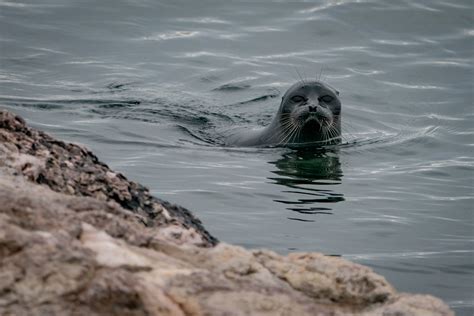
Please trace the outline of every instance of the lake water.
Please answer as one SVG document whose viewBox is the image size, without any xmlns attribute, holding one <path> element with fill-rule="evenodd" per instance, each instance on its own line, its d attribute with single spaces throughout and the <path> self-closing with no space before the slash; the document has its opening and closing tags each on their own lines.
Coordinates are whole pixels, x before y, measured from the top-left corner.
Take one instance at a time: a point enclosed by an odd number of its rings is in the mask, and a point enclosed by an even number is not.
<svg viewBox="0 0 474 316">
<path fill-rule="evenodd" d="M 473 202 L 474 158 L 473 70 L 474 36 L 472 0 L 394 1 L 386 0 L 256 1 L 48 0 L 0 0 L 0 106 L 22 115 L 30 124 L 62 139 L 85 144 L 113 168 L 146 185 L 157 196 L 190 208 L 218 239 L 248 247 L 266 247 L 282 253 L 293 251 L 315 251 L 338 255 L 375 268 L 401 291 L 428 293 L 441 297 L 460 315 L 471 315 L 474 308 L 474 235 Z M 220 134 L 233 126 L 257 126 L 269 123 L 286 88 L 300 79 L 320 78 L 341 91 L 344 142 L 340 147 L 322 151 L 295 151 L 283 148 L 224 148 Z"/>
</svg>

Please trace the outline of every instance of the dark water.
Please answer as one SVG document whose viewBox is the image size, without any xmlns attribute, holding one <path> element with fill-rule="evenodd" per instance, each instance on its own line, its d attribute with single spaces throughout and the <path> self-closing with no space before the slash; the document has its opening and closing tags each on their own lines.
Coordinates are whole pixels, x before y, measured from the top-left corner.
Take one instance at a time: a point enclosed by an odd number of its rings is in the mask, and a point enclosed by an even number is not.
<svg viewBox="0 0 474 316">
<path fill-rule="evenodd" d="M 192 209 L 218 239 L 250 247 L 268 247 L 282 253 L 290 251 L 316 251 L 339 255 L 373 267 L 402 291 L 429 293 L 445 299 L 460 315 L 471 314 L 474 306 L 473 135 L 473 70 L 474 34 L 472 1 L 396 1 L 332 0 L 318 1 L 154 1 L 150 0 L 68 1 L 10 1 L 0 0 L 0 105 L 24 116 L 30 124 L 66 140 L 84 143 L 112 167 L 149 186 L 154 194 Z M 325 151 L 297 151 L 281 148 L 224 148 L 218 144 L 220 132 L 235 125 L 263 125 L 269 122 L 285 89 L 301 78 L 322 78 L 342 92 L 344 145 Z"/>
</svg>

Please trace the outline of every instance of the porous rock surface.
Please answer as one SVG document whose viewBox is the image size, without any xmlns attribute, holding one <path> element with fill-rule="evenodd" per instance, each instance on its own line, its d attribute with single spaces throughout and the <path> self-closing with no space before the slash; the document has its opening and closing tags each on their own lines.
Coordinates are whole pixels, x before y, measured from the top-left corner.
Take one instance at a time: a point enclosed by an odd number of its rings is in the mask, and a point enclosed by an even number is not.
<svg viewBox="0 0 474 316">
<path fill-rule="evenodd" d="M 295 315 L 453 315 L 448 306 L 432 296 L 397 293 L 386 280 L 366 267 L 338 258 L 315 253 L 293 253 L 284 257 L 268 250 L 252 250 L 217 242 L 190 212 L 149 196 L 147 189 L 112 171 L 83 147 L 58 141 L 43 133 L 26 127 L 23 120 L 6 111 L 0 111 L 0 315 Z"/>
</svg>

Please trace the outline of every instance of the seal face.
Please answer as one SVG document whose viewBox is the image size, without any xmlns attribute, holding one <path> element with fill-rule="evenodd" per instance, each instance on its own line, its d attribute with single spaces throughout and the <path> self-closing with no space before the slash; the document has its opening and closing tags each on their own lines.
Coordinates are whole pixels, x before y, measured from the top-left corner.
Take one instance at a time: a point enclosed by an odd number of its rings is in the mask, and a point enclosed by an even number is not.
<svg viewBox="0 0 474 316">
<path fill-rule="evenodd" d="M 244 132 L 234 134 L 229 139 L 228 144 L 235 146 L 281 146 L 323 144 L 332 144 L 340 142 L 341 126 L 340 115 L 341 117 L 341 103 L 339 97 L 339 92 L 328 85 L 319 81 L 301 81 L 290 87 L 283 97 L 278 111 L 271 124 L 263 129 Z"/>
</svg>

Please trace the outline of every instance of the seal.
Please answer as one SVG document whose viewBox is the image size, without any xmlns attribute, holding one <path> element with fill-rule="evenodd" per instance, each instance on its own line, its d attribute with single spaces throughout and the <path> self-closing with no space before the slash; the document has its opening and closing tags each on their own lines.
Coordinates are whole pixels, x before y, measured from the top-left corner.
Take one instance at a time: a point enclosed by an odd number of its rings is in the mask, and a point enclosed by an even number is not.
<svg viewBox="0 0 474 316">
<path fill-rule="evenodd" d="M 338 91 L 326 84 L 320 81 L 300 81 L 289 88 L 282 98 L 280 106 L 277 113 L 270 124 L 264 128 L 237 130 L 226 138 L 226 146 L 242 146 L 246 147 L 267 146 L 303 146 L 335 144 L 340 142 L 341 130 L 341 104 Z"/>
</svg>

